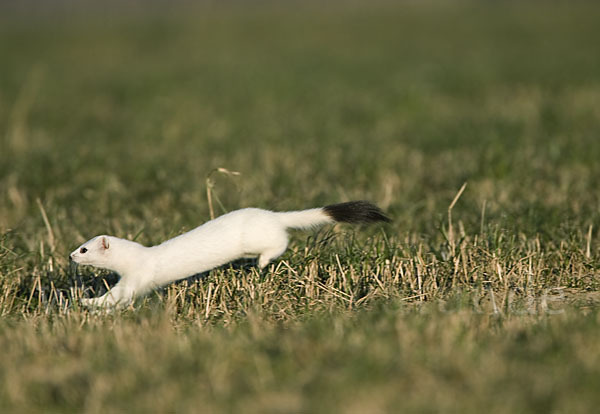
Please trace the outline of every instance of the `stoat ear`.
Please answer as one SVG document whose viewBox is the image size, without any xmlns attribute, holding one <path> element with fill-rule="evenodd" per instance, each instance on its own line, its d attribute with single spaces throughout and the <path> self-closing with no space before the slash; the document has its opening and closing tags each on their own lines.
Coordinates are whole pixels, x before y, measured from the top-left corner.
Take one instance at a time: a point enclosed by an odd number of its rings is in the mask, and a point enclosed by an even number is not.
<svg viewBox="0 0 600 414">
<path fill-rule="evenodd" d="M 101 244 L 103 248 L 103 249 L 107 250 L 109 247 L 109 241 L 107 237 L 106 236 L 102 236 L 101 240 Z"/>
</svg>

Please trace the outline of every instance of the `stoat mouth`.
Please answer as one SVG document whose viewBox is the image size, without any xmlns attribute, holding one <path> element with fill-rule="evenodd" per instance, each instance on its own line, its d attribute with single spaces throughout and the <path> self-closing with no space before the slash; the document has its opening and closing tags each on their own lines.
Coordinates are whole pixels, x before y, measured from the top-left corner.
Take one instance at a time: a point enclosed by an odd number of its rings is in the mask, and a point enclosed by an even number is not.
<svg viewBox="0 0 600 414">
<path fill-rule="evenodd" d="M 78 263 L 72 259 L 72 258 L 70 255 L 69 270 L 71 274 L 76 274 L 79 264 L 80 263 Z"/>
</svg>

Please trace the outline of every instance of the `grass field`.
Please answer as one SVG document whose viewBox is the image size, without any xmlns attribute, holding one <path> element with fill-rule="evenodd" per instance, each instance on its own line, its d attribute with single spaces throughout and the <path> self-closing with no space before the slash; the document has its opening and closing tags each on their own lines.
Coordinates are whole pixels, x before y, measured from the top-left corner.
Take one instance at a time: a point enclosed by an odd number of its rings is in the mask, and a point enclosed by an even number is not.
<svg viewBox="0 0 600 414">
<path fill-rule="evenodd" d="M 426 2 L 336 2 L 326 5 L 269 2 L 165 6 L 158 2 L 89 8 L 61 2 L 52 9 L 3 4 L 0 13 L 0 408 L 4 412 L 313 412 L 317 413 L 442 412 L 595 412 L 600 403 L 600 243 L 600 53 L 600 6 L 590 2 Z M 216 214 L 251 206 L 280 210 L 306 208 L 355 199 L 370 199 L 388 212 L 394 223 L 369 227 L 334 226 L 311 232 L 293 232 L 290 249 L 261 275 L 250 261 L 237 263 L 173 285 L 140 300 L 127 309 L 104 314 L 81 310 L 77 299 L 102 293 L 117 277 L 97 268 L 70 269 L 67 254 L 88 238 L 106 233 L 152 245 L 196 226 L 210 218 L 207 185 Z M 238 177 L 219 172 L 218 167 L 241 173 Z"/>
</svg>

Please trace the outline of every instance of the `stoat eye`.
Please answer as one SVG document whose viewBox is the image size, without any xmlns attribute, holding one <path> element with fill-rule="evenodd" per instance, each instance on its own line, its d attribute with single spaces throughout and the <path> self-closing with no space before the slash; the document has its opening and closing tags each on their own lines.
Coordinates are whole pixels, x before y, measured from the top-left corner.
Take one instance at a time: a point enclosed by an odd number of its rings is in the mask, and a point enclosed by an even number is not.
<svg viewBox="0 0 600 414">
<path fill-rule="evenodd" d="M 84 247 L 82 247 L 79 252 L 82 254 L 86 253 L 88 249 Z"/>
</svg>

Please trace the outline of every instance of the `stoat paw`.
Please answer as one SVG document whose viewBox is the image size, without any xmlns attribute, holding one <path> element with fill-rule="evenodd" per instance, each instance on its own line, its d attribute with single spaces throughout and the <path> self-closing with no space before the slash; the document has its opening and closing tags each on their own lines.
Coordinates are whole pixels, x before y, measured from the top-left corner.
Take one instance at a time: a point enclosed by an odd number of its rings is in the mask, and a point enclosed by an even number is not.
<svg viewBox="0 0 600 414">
<path fill-rule="evenodd" d="M 87 307 L 88 307 L 92 306 L 94 302 L 93 303 L 94 299 L 92 298 L 82 298 L 80 302 L 82 306 Z"/>
<path fill-rule="evenodd" d="M 83 307 L 90 308 L 105 308 L 110 306 L 111 304 L 105 299 L 107 298 L 99 297 L 97 298 L 82 298 L 81 300 L 81 304 Z"/>
<path fill-rule="evenodd" d="M 126 307 L 134 301 L 130 299 L 123 299 L 118 301 L 110 300 L 113 298 L 107 297 L 99 297 L 97 298 L 82 298 L 81 303 L 82 307 L 92 310 L 96 310 L 105 309 L 105 310 L 112 309 L 120 309 Z"/>
</svg>

